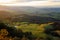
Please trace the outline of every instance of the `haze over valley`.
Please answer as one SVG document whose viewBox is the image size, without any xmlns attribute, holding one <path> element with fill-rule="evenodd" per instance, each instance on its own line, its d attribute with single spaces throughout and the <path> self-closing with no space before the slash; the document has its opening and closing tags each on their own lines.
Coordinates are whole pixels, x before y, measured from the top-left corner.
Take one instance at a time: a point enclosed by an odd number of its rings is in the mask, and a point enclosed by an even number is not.
<svg viewBox="0 0 60 40">
<path fill-rule="evenodd" d="M 0 40 L 60 40 L 60 0 L 0 0 Z"/>
</svg>

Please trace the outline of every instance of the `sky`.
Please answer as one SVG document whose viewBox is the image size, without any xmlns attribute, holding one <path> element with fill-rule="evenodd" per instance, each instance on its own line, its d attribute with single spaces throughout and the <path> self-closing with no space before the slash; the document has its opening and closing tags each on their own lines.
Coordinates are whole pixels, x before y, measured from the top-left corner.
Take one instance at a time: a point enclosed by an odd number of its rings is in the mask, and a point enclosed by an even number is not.
<svg viewBox="0 0 60 40">
<path fill-rule="evenodd" d="M 37 7 L 44 6 L 60 6 L 60 0 L 5 0 L 7 1 L 3 0 L 3 1 L 0 0 L 0 5 L 11 6 L 35 6 L 33 7 L 39 6 Z"/>
</svg>

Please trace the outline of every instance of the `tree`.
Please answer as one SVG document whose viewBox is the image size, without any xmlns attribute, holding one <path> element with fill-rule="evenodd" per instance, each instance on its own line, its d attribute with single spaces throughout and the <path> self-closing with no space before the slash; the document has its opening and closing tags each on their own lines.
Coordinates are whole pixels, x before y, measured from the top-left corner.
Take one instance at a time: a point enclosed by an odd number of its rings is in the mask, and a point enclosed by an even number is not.
<svg viewBox="0 0 60 40">
<path fill-rule="evenodd" d="M 45 32 L 44 30 L 45 33 L 53 36 L 60 37 L 60 36 L 56 31 L 56 30 L 60 30 L 60 23 L 58 22 L 54 22 L 54 23 L 49 25 L 46 27 L 45 28 Z"/>
</svg>

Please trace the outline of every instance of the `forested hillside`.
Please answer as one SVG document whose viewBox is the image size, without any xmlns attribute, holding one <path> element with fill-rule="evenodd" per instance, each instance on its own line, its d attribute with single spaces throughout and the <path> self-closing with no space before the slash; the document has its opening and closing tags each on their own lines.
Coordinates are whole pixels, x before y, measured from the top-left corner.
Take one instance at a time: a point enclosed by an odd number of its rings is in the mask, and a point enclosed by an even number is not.
<svg viewBox="0 0 60 40">
<path fill-rule="evenodd" d="M 25 13 L 21 11 L 21 13 L 17 12 L 7 11 L 0 11 L 0 33 L 1 31 L 0 35 L 0 39 L 3 40 L 11 40 L 9 39 L 14 40 L 60 40 L 60 20 L 59 16 L 60 18 L 60 13 L 53 12 L 44 14 L 37 14 L 37 11 L 34 15 L 34 13 L 32 14 L 31 12 L 31 14 L 27 12 Z M 14 13 L 15 13 L 15 14 L 14 15 Z M 18 13 L 18 14 L 17 15 L 17 13 Z"/>
</svg>

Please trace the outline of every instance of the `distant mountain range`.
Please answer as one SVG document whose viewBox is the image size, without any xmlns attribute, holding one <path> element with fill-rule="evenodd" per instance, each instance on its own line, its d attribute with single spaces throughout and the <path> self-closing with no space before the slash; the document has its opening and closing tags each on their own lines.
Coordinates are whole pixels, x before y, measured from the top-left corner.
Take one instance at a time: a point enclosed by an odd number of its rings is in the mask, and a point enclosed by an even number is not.
<svg viewBox="0 0 60 40">
<path fill-rule="evenodd" d="M 21 11 L 20 12 L 22 11 L 32 13 L 45 13 L 56 12 L 60 12 L 60 8 L 56 8 L 50 7 L 52 8 L 48 7 L 50 8 L 46 7 L 48 8 L 44 7 L 43 8 L 41 7 L 37 7 L 25 6 L 2 6 L 1 5 L 0 10 L 8 10 L 19 11 L 17 12 Z"/>
<path fill-rule="evenodd" d="M 8 7 L 9 11 L 10 9 L 13 10 L 20 11 L 18 10 L 23 11 L 31 12 L 35 13 L 36 12 L 45 13 L 48 12 L 46 13 L 51 12 L 60 12 L 60 8 L 40 8 L 42 7 L 38 8 L 40 7 L 36 7 L 24 6 L 20 7 L 16 6 L 17 7 Z"/>
<path fill-rule="evenodd" d="M 26 6 L 22 7 L 16 6 L 4 6 L 2 7 L 1 5 L 0 9 L 1 11 L 0 12 L 1 16 L 0 17 L 3 15 L 3 17 L 7 17 L 6 16 L 8 17 L 8 20 L 10 16 L 12 18 L 9 20 L 15 21 L 22 22 L 22 21 L 26 22 L 37 23 L 41 23 L 52 22 L 60 20 L 60 8 L 44 8 L 34 7 Z M 2 14 L 2 13 L 3 13 L 4 14 Z"/>
</svg>

